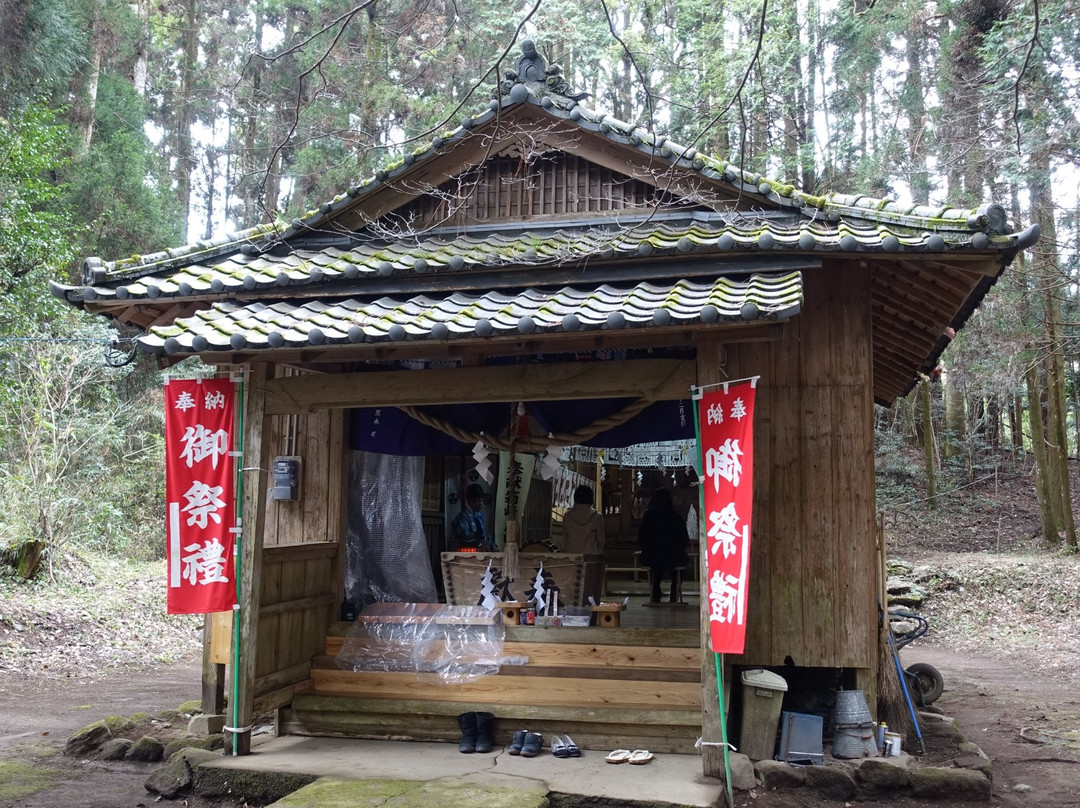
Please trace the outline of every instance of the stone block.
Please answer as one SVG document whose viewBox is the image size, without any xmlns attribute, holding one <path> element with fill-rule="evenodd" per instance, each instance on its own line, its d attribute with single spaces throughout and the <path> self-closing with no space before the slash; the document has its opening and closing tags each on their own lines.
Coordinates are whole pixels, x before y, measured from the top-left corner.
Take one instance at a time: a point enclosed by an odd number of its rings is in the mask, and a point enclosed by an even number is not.
<svg viewBox="0 0 1080 808">
<path fill-rule="evenodd" d="M 221 733 L 225 725 L 226 718 L 224 715 L 210 714 L 200 714 L 202 713 L 191 716 L 187 728 L 189 733 L 202 736 L 217 734 Z"/>
<path fill-rule="evenodd" d="M 991 761 L 985 757 L 981 757 L 977 755 L 968 754 L 959 756 L 952 760 L 952 765 L 956 767 L 981 772 L 992 784 L 993 778 L 993 769 Z"/>
<path fill-rule="evenodd" d="M 184 749 L 173 755 L 163 764 L 152 771 L 144 784 L 147 791 L 166 799 L 173 799 L 192 786 L 195 770 L 202 761 L 220 758 L 218 754 L 206 750 Z"/>
<path fill-rule="evenodd" d="M 161 761 L 164 753 L 164 745 L 158 740 L 148 736 L 144 736 L 134 743 L 128 751 L 125 759 L 134 762 L 157 762 Z"/>
<path fill-rule="evenodd" d="M 82 728 L 71 735 L 66 742 L 64 750 L 64 755 L 79 757 L 96 754 L 101 745 L 112 738 L 112 734 L 107 724 L 103 721 L 97 721 Z"/>
<path fill-rule="evenodd" d="M 760 760 L 754 765 L 754 770 L 758 777 L 766 787 L 776 789 L 785 789 L 796 788 L 804 785 L 806 776 L 806 768 L 792 765 L 782 761 L 770 760 Z"/>
<path fill-rule="evenodd" d="M 105 742 L 100 748 L 98 754 L 101 760 L 111 761 L 124 759 L 133 742 L 129 739 L 121 738 L 112 738 Z"/>
<path fill-rule="evenodd" d="M 956 747 L 965 742 L 964 738 L 955 719 L 951 717 L 925 713 L 920 713 L 919 720 L 921 732 L 925 742 L 939 749 Z"/>
<path fill-rule="evenodd" d="M 855 779 L 868 790 L 879 791 L 896 791 L 908 789 L 911 784 L 911 775 L 906 766 L 894 761 L 901 761 L 900 757 L 893 758 L 873 758 L 862 761 L 855 772 Z"/>
<path fill-rule="evenodd" d="M 732 786 L 734 790 L 748 791 L 756 787 L 757 781 L 755 774 L 755 768 L 749 757 L 740 753 L 730 753 L 729 758 L 729 767 L 731 772 Z"/>
<path fill-rule="evenodd" d="M 991 783 L 982 773 L 966 769 L 935 767 L 928 767 L 911 771 L 912 796 L 919 799 L 988 800 L 991 795 Z"/>
<path fill-rule="evenodd" d="M 173 755 L 182 750 L 192 748 L 203 748 L 201 739 L 192 737 L 173 740 L 165 744 L 163 751 L 163 760 L 169 760 Z"/>
<path fill-rule="evenodd" d="M 805 769 L 805 785 L 828 799 L 849 800 L 857 793 L 857 786 L 852 776 L 845 770 L 828 766 L 810 766 Z"/>
<path fill-rule="evenodd" d="M 965 755 L 969 755 L 974 754 L 984 759 L 989 760 L 988 756 L 985 753 L 978 745 L 969 741 L 965 741 L 958 746 L 958 753 Z"/>
</svg>

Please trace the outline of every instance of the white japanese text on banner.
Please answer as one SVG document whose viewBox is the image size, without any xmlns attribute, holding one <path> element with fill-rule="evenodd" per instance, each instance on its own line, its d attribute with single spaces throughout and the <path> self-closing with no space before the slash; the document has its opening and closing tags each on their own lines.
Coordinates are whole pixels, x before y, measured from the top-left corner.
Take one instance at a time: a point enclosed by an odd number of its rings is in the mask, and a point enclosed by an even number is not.
<svg viewBox="0 0 1080 808">
<path fill-rule="evenodd" d="M 745 383 L 727 384 L 704 393 L 698 402 L 699 444 L 702 457 L 703 526 L 706 533 L 708 610 L 712 651 L 716 653 L 742 653 L 744 649 L 749 581 L 753 476 L 753 413 L 757 379 Z"/>
<path fill-rule="evenodd" d="M 204 613 L 231 610 L 236 602 L 233 544 L 235 472 L 231 451 L 234 420 L 234 385 L 227 379 L 199 380 L 173 380 L 165 386 L 166 428 L 166 493 L 167 517 L 168 614 Z"/>
</svg>

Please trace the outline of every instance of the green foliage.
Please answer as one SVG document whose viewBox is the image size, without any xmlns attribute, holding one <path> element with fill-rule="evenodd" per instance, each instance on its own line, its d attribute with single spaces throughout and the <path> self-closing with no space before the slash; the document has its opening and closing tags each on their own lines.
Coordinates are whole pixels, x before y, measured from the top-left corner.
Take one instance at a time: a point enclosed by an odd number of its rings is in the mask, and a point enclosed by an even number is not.
<svg viewBox="0 0 1080 808">
<path fill-rule="evenodd" d="M 22 2 L 6 2 L 0 5 L 0 25 L 4 26 L 0 40 L 0 117 L 18 110 L 35 99 L 62 89 L 69 79 L 85 61 L 86 41 L 85 27 L 81 27 L 76 3 L 65 0 L 22 0 Z"/>
<path fill-rule="evenodd" d="M 145 537 L 159 534 L 163 518 L 161 396 L 134 394 L 123 400 L 120 383 L 133 369 L 108 369 L 101 360 L 101 342 L 109 339 L 111 332 L 103 323 L 69 315 L 56 329 L 79 342 L 43 339 L 9 345 L 0 357 L 0 372 L 5 380 L 0 390 L 0 499 L 6 504 L 0 515 L 0 550 L 18 554 L 25 545 L 37 544 L 53 559 L 69 545 L 142 556 L 160 554 L 164 545 L 159 541 L 148 545 Z"/>
<path fill-rule="evenodd" d="M 138 97 L 129 83 L 112 75 L 102 75 L 98 91 L 94 140 L 88 153 L 63 167 L 59 174 L 65 182 L 64 197 L 68 210 L 76 212 L 79 220 L 87 223 L 87 230 L 80 246 L 83 254 L 110 257 L 152 252 L 183 241 L 180 212 L 164 168 L 159 162 L 143 129 L 147 112 L 145 102 Z"/>
<path fill-rule="evenodd" d="M 879 510 L 914 500 L 924 495 L 925 472 L 920 461 L 919 452 L 914 450 L 906 436 L 895 430 L 878 425 L 875 431 L 875 470 L 877 505 Z"/>
<path fill-rule="evenodd" d="M 0 335 L 19 333 L 55 318 L 62 307 L 45 293 L 46 280 L 57 277 L 74 255 L 72 241 L 78 230 L 62 201 L 63 189 L 53 182 L 53 175 L 63 166 L 67 129 L 56 122 L 54 112 L 37 103 L 0 120 Z"/>
</svg>

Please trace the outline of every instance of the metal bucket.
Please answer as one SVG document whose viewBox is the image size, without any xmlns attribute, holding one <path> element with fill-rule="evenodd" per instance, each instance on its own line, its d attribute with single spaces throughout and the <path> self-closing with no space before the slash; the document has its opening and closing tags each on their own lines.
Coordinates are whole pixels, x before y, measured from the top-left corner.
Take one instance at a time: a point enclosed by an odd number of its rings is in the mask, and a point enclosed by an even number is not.
<svg viewBox="0 0 1080 808">
<path fill-rule="evenodd" d="M 839 726 L 873 726 L 873 720 L 865 698 L 864 692 L 860 690 L 841 690 L 836 693 L 836 701 L 834 711 L 834 725 Z"/>
<path fill-rule="evenodd" d="M 834 721 L 833 756 L 839 758 L 858 758 L 875 756 L 879 753 L 875 737 L 874 723 L 863 692 L 859 690 L 837 691 L 834 712 Z"/>
</svg>

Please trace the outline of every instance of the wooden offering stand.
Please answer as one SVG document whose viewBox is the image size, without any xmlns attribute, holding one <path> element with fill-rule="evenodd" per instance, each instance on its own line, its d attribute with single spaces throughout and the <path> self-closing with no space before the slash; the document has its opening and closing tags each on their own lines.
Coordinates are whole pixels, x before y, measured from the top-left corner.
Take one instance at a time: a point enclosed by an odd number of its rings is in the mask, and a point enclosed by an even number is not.
<svg viewBox="0 0 1080 808">
<path fill-rule="evenodd" d="M 496 608 L 502 612 L 504 625 L 519 625 L 521 610 L 528 605 L 519 601 L 503 602 L 496 602 Z"/>
<path fill-rule="evenodd" d="M 590 606 L 591 612 L 596 615 L 596 620 L 597 626 L 611 628 L 619 627 L 620 623 L 620 612 L 626 609 L 624 603 L 608 602 L 602 602 L 598 604 Z"/>
</svg>

